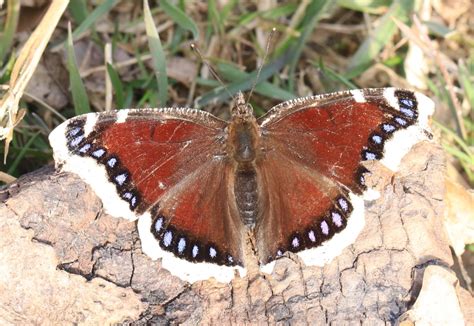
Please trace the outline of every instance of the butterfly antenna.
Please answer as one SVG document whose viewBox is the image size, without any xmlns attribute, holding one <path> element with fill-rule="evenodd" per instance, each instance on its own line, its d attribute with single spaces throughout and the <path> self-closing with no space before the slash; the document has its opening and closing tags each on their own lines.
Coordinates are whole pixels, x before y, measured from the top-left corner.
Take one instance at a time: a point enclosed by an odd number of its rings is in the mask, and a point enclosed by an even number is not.
<svg viewBox="0 0 474 326">
<path fill-rule="evenodd" d="M 215 70 L 204 58 L 201 52 L 197 46 L 193 43 L 189 46 L 191 46 L 192 50 L 196 52 L 201 61 L 202 62 L 207 66 L 209 70 L 216 80 L 218 80 L 221 85 L 226 91 L 230 97 L 230 98 L 235 99 L 235 98 L 230 92 L 227 87 L 219 76 L 217 72 Z"/>
<path fill-rule="evenodd" d="M 258 68 L 257 74 L 247 99 L 247 103 L 248 103 L 258 82 L 262 69 L 266 61 L 270 48 L 272 39 L 276 31 L 276 27 L 273 27 L 270 33 L 268 38 L 264 55 L 263 59 L 259 67 Z"/>
</svg>

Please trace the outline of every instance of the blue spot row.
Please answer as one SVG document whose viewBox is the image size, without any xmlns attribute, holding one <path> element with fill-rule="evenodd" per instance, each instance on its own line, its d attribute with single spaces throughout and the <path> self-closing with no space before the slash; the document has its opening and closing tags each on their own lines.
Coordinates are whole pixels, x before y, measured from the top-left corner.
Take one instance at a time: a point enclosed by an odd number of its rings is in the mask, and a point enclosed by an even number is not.
<svg viewBox="0 0 474 326">
<path fill-rule="evenodd" d="M 405 117 L 411 120 L 417 118 L 417 101 L 415 96 L 413 92 L 399 90 L 395 92 L 395 96 L 398 98 L 399 110 L 403 115 Z"/>
<path fill-rule="evenodd" d="M 99 164 L 104 164 L 106 168 L 110 181 L 115 184 L 118 193 L 123 200 L 127 201 L 131 210 L 136 209 L 139 203 L 139 195 L 135 189 L 126 189 L 130 181 L 130 176 L 128 171 L 123 168 L 120 168 L 120 162 L 117 156 L 111 155 L 107 157 L 107 152 L 105 148 L 94 145 L 95 141 L 92 136 L 85 137 L 84 132 L 85 119 L 77 119 L 71 122 L 66 132 L 66 136 L 68 140 L 68 146 L 71 153 L 83 156 L 89 156 L 97 160 Z"/>
<path fill-rule="evenodd" d="M 212 245 L 204 246 L 197 241 L 192 241 L 187 237 L 170 225 L 165 225 L 166 221 L 164 216 L 159 213 L 152 223 L 151 232 L 159 243 L 161 248 L 167 251 L 170 251 L 179 257 L 194 262 L 205 261 L 232 266 L 237 265 L 234 259 L 230 254 L 222 255 L 220 254 L 216 246 Z M 157 215 L 156 211 L 152 208 L 151 215 Z"/>
<path fill-rule="evenodd" d="M 289 236 L 288 239 L 287 245 L 280 245 L 278 246 L 274 256 L 269 256 L 267 261 L 271 261 L 283 255 L 284 251 L 298 252 L 305 249 L 317 247 L 321 245 L 321 243 L 330 239 L 337 233 L 341 231 L 346 227 L 347 221 L 353 209 L 352 205 L 345 195 L 338 195 L 334 200 L 334 206 L 321 216 L 314 218 L 314 224 L 303 232 L 298 231 Z"/>
</svg>

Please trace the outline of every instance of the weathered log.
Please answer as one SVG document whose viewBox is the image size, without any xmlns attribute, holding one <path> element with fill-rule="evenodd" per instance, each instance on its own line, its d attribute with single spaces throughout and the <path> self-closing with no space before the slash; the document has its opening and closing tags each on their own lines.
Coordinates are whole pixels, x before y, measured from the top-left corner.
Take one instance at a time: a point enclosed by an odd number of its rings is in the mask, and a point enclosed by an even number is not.
<svg viewBox="0 0 474 326">
<path fill-rule="evenodd" d="M 404 159 L 399 171 L 393 175 L 377 163 L 370 167 L 374 172 L 369 181 L 382 193 L 378 200 L 366 203 L 366 225 L 356 242 L 325 267 L 305 267 L 296 255 L 288 254 L 278 260 L 271 275 L 263 274 L 250 278 L 236 278 L 228 285 L 211 280 L 187 284 L 160 267 L 160 261 L 152 261 L 142 253 L 135 223 L 111 217 L 102 211 L 101 203 L 90 188 L 75 175 L 57 172 L 50 166 L 23 177 L 0 191 L 0 281 L 0 324 L 33 323 L 37 324 L 66 323 L 100 324 L 125 322 L 135 324 L 153 323 L 218 324 L 303 324 L 352 323 L 377 324 L 427 320 L 420 311 L 448 307 L 458 307 L 459 313 L 449 311 L 450 317 L 473 322 L 471 296 L 457 285 L 450 267 L 453 262 L 443 223 L 444 205 L 444 156 L 439 146 L 428 142 L 417 144 Z M 438 296 L 436 286 L 422 283 L 426 269 L 442 271 L 436 284 L 447 285 L 455 295 L 442 298 L 450 301 L 440 306 L 426 300 L 426 291 L 434 291 L 429 295 Z M 425 297 L 422 303 L 416 301 L 422 288 Z"/>
</svg>

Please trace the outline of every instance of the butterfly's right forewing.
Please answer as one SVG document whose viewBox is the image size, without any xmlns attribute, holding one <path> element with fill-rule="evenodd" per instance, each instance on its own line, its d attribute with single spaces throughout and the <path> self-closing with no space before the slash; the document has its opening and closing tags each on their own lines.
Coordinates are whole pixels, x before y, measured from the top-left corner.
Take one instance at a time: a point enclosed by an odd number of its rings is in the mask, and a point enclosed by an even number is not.
<svg viewBox="0 0 474 326">
<path fill-rule="evenodd" d="M 403 155 L 416 143 L 426 138 L 429 133 L 428 120 L 433 111 L 434 103 L 424 95 L 401 89 L 386 88 L 348 91 L 298 99 L 280 104 L 260 119 L 262 157 L 258 164 L 261 181 L 265 188 L 263 200 L 265 209 L 256 234 L 261 259 L 265 264 L 286 251 L 298 252 L 309 265 L 319 261 L 323 263 L 340 253 L 342 248 L 353 242 L 363 226 L 363 199 L 371 193 L 364 182 L 367 170 L 361 162 L 371 160 L 379 160 L 388 167 L 395 170 Z M 329 252 L 328 259 L 323 258 Z"/>
</svg>

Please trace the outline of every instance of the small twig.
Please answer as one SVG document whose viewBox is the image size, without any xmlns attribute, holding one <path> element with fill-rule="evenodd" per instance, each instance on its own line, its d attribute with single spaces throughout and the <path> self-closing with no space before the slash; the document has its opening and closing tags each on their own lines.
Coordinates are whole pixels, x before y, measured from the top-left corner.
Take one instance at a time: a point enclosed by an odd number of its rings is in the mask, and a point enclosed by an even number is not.
<svg viewBox="0 0 474 326">
<path fill-rule="evenodd" d="M 105 69 L 105 111 L 111 111 L 112 109 L 112 102 L 113 94 L 112 83 L 109 75 L 107 69 Z M 104 55 L 105 62 L 104 67 L 105 68 L 109 62 L 111 65 L 113 61 L 112 54 L 112 44 L 109 42 L 105 44 Z"/>
<path fill-rule="evenodd" d="M 275 34 L 276 30 L 277 29 L 273 28 L 272 29 L 268 38 L 265 50 L 264 56 L 260 65 L 259 65 L 256 77 L 250 91 L 246 102 L 248 103 L 249 102 L 255 88 L 258 83 L 259 78 L 261 73 L 261 71 L 266 61 L 270 48 L 272 39 L 274 34 Z"/>
<path fill-rule="evenodd" d="M 211 74 L 218 80 L 221 85 L 226 91 L 231 98 L 234 98 L 232 94 L 229 91 L 225 84 L 219 76 L 217 72 L 215 70 L 204 58 L 198 47 L 193 43 L 192 42 L 191 47 L 195 52 L 196 52 L 200 59 L 208 68 Z"/>
<path fill-rule="evenodd" d="M 445 66 L 443 61 L 440 56 L 438 51 L 434 48 L 432 42 L 426 33 L 420 33 L 420 36 L 430 49 L 433 54 L 434 52 L 434 57 L 437 64 L 446 82 L 448 91 L 452 102 L 455 109 L 455 113 L 458 121 L 459 129 L 460 134 L 463 139 L 466 139 L 467 135 L 463 121 L 462 114 L 462 109 L 460 104 L 456 96 L 454 89 L 453 81 Z M 416 28 L 421 31 L 421 23 L 415 14 L 413 18 Z"/>
<path fill-rule="evenodd" d="M 146 55 L 142 55 L 138 60 L 138 58 L 134 58 L 118 62 L 114 65 L 117 69 L 133 65 L 135 65 L 139 60 L 143 62 L 150 60 L 152 58 L 151 54 L 144 54 Z M 102 72 L 106 70 L 105 65 L 102 65 L 94 67 L 84 70 L 80 73 L 81 78 L 85 78 L 92 74 L 99 72 Z"/>
<path fill-rule="evenodd" d="M 14 182 L 16 179 L 16 178 L 4 172 L 0 171 L 0 182 L 3 182 L 7 184 L 10 183 Z"/>
<path fill-rule="evenodd" d="M 15 125 L 21 120 L 22 116 L 19 112 L 19 101 L 41 58 L 44 50 L 63 13 L 67 9 L 68 1 L 54 0 L 51 4 L 40 22 L 23 47 L 13 67 L 9 83 L 10 88 L 7 92 L 0 100 L 0 139 L 5 140 L 4 163 L 8 154 L 9 143 L 12 139 Z"/>
<path fill-rule="evenodd" d="M 350 35 L 354 35 L 355 32 L 361 32 L 366 30 L 368 25 L 364 24 L 350 24 L 352 25 L 338 24 L 318 23 L 318 31 L 325 30 L 329 32 L 333 32 Z"/>
</svg>

